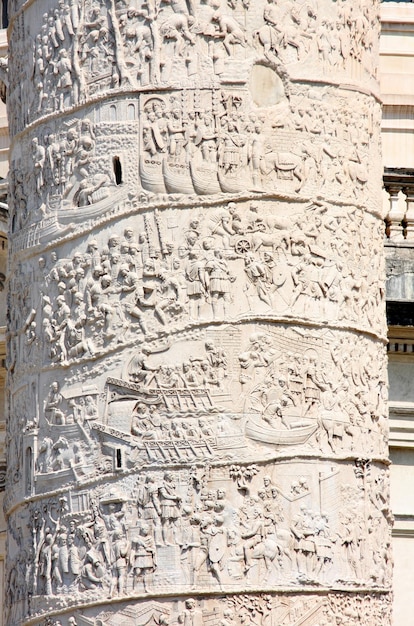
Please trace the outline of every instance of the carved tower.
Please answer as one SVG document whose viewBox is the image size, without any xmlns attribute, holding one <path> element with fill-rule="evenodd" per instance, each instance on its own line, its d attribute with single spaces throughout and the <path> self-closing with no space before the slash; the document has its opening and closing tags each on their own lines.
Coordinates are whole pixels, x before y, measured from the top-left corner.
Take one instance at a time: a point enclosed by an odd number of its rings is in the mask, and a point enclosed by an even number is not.
<svg viewBox="0 0 414 626">
<path fill-rule="evenodd" d="M 385 338 L 381 205 L 380 114 L 376 70 L 379 25 L 377 0 L 27 0 L 11 0 L 8 104 L 12 138 L 11 169 L 8 474 L 5 508 L 9 526 L 7 626 L 146 626 L 323 626 L 389 625 L 391 564 L 388 496 Z"/>
</svg>

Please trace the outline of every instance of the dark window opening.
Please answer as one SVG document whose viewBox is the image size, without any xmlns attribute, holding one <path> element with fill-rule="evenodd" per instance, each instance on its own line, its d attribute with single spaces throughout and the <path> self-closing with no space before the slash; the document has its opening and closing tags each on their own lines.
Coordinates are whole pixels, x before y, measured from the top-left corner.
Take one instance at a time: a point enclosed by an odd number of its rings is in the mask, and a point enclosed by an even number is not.
<svg viewBox="0 0 414 626">
<path fill-rule="evenodd" d="M 2 22 L 1 26 L 3 29 L 8 27 L 8 22 L 9 24 L 8 17 L 8 0 L 2 0 Z"/>
<path fill-rule="evenodd" d="M 387 318 L 387 322 L 389 326 L 414 326 L 414 302 L 410 301 L 392 301 L 388 300 L 386 304 Z"/>
<path fill-rule="evenodd" d="M 122 452 L 120 448 L 117 448 L 116 451 L 116 468 L 118 469 L 122 468 Z"/>
<path fill-rule="evenodd" d="M 32 450 L 29 446 L 26 450 L 26 474 L 25 478 L 26 488 L 26 492 L 27 494 L 31 494 L 32 490 L 32 484 L 33 462 L 33 455 Z"/>
<path fill-rule="evenodd" d="M 113 166 L 116 184 L 119 185 L 123 182 L 122 179 L 122 168 L 119 157 L 115 156 L 114 158 L 113 156 Z"/>
</svg>

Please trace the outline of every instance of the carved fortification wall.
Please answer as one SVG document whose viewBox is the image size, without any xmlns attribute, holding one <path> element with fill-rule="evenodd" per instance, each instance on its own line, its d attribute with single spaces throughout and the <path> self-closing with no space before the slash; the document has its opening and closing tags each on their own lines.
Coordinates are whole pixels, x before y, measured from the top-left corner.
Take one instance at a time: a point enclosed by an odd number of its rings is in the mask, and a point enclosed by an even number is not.
<svg viewBox="0 0 414 626">
<path fill-rule="evenodd" d="M 376 70 L 379 23 L 377 0 L 70 0 L 10 1 L 9 111 L 11 134 L 11 245 L 10 266 L 8 480 L 5 508 L 9 525 L 7 591 L 7 625 L 310 626 L 390 624 L 390 577 L 384 301 L 380 188 L 381 172 Z"/>
</svg>

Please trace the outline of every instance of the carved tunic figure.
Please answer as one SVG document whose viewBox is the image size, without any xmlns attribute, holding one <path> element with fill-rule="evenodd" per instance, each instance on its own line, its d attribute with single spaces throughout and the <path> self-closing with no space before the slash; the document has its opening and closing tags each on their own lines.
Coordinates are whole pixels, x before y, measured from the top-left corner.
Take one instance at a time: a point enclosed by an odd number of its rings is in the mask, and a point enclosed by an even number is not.
<svg viewBox="0 0 414 626">
<path fill-rule="evenodd" d="M 45 536 L 43 545 L 40 552 L 39 561 L 39 575 L 43 583 L 43 591 L 46 595 L 50 595 L 53 593 L 52 586 L 52 580 L 53 558 L 52 554 L 53 552 L 53 537 L 50 533 Z"/>
<path fill-rule="evenodd" d="M 53 382 L 45 405 L 45 414 L 49 420 L 51 424 L 63 424 L 65 419 L 64 413 L 62 411 L 62 406 L 64 398 L 60 392 L 58 382 Z"/>
<path fill-rule="evenodd" d="M 140 530 L 139 537 L 134 540 L 132 550 L 131 557 L 134 579 L 134 587 L 137 578 L 142 577 L 145 592 L 149 592 L 147 580 L 148 576 L 157 568 L 156 549 L 153 537 L 149 533 L 149 525 L 143 524 Z"/>
<path fill-rule="evenodd" d="M 159 490 L 159 497 L 161 513 L 162 529 L 163 539 L 165 543 L 173 545 L 175 540 L 178 527 L 177 523 L 180 515 L 180 510 L 181 498 L 176 491 L 176 486 L 173 475 L 170 473 L 165 473 L 163 483 Z"/>
<path fill-rule="evenodd" d="M 35 177 L 36 181 L 36 190 L 39 195 L 44 184 L 43 169 L 44 169 L 46 154 L 45 148 L 38 143 L 38 139 L 35 137 L 32 141 L 32 152 L 34 164 Z"/>
</svg>

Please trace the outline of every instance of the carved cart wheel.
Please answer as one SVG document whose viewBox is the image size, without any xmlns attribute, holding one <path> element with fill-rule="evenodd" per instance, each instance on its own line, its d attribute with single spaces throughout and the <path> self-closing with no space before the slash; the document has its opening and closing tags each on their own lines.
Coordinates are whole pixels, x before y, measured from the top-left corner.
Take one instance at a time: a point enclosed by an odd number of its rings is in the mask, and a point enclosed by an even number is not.
<svg viewBox="0 0 414 626">
<path fill-rule="evenodd" d="M 245 254 L 251 250 L 251 244 L 249 240 L 245 238 L 241 238 L 236 241 L 234 248 L 235 247 L 236 254 L 241 254 L 241 255 Z"/>
</svg>

